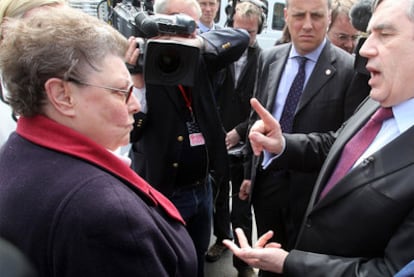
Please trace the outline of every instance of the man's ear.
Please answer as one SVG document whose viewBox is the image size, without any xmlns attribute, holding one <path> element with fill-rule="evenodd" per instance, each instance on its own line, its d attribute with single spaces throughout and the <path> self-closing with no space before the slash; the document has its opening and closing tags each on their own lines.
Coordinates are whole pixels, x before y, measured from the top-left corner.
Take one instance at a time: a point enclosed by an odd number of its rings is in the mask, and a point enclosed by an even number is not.
<svg viewBox="0 0 414 277">
<path fill-rule="evenodd" d="M 74 108 L 73 94 L 68 82 L 58 78 L 51 78 L 45 82 L 45 91 L 50 102 L 53 107 L 59 112 L 64 115 L 70 116 L 74 115 L 74 111 L 73 106 Z"/>
</svg>

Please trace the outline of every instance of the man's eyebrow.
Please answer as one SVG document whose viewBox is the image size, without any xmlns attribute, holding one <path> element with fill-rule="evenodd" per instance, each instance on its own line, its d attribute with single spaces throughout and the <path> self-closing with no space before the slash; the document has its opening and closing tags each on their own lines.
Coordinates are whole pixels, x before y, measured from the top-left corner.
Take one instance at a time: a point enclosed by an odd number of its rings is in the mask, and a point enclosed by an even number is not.
<svg viewBox="0 0 414 277">
<path fill-rule="evenodd" d="M 395 27 L 391 24 L 386 23 L 383 23 L 375 25 L 370 28 L 369 27 L 369 32 L 373 31 L 372 30 L 376 31 L 389 30 L 395 30 Z"/>
</svg>

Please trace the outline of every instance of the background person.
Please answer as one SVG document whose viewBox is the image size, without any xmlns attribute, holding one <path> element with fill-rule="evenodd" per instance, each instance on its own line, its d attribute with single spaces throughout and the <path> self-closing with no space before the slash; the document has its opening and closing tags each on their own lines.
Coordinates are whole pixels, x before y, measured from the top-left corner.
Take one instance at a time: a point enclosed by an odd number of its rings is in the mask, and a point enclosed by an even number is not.
<svg viewBox="0 0 414 277">
<path fill-rule="evenodd" d="M 14 112 L 20 115 L 16 133 L 12 134 L 0 152 L 0 235 L 18 247 L 31 260 L 41 276 L 195 276 L 197 271 L 196 253 L 181 216 L 172 203 L 131 170 L 129 161 L 121 158 L 112 153 L 119 147 L 128 143 L 134 119 L 133 114 L 139 111 L 140 105 L 132 92 L 131 77 L 125 64 L 124 55 L 128 47 L 128 41 L 109 25 L 83 12 L 66 7 L 33 12 L 29 18 L 18 21 L 8 20 L 3 29 L 4 36 L 0 49 L 0 65 L 4 82 L 10 93 L 9 100 Z"/>
<path fill-rule="evenodd" d="M 215 19 L 220 7 L 220 3 L 219 0 L 197 0 L 200 6 L 201 10 L 201 15 L 198 21 L 198 25 L 199 33 L 202 33 L 207 32 L 211 30 L 220 29 L 221 27 L 215 23 L 214 19 Z"/>
<path fill-rule="evenodd" d="M 255 155 L 263 149 L 280 156 L 272 161 L 274 166 L 287 161 L 290 167 L 310 167 L 321 168 L 295 248 L 288 253 L 276 243 L 267 244 L 271 231 L 263 236 L 254 249 L 250 248 L 239 230 L 242 250 L 228 240 L 226 244 L 241 258 L 253 266 L 290 276 L 392 276 L 414 258 L 414 241 L 412 237 L 414 225 L 414 188 L 413 183 L 414 161 L 414 147 L 412 142 L 414 135 L 414 81 L 411 77 L 414 58 L 411 54 L 414 44 L 414 2 L 410 0 L 380 0 L 374 2 L 374 12 L 368 26 L 369 35 L 359 53 L 368 59 L 367 68 L 371 75 L 369 82 L 371 86 L 370 96 L 358 110 L 338 132 L 321 134 L 282 134 L 279 123 L 256 101 L 252 99 L 252 104 L 262 119 L 252 129 L 250 136 Z M 370 140 L 366 142 L 371 126 L 377 127 Z M 389 113 L 387 117 L 379 119 L 378 115 Z M 351 161 L 347 167 L 343 166 L 346 161 Z M 355 147 L 364 143 L 367 147 Z M 343 167 L 343 175 L 337 175 Z"/>
<path fill-rule="evenodd" d="M 354 53 L 356 43 L 359 37 L 359 32 L 351 23 L 350 16 L 349 14 L 351 9 L 355 2 L 351 0 L 333 0 L 333 8 L 331 14 L 331 22 L 328 29 L 327 35 L 330 41 L 335 45 L 343 49 L 349 53 Z"/>
<path fill-rule="evenodd" d="M 213 171 L 210 178 L 213 192 L 213 233 L 219 243 L 214 243 L 207 251 L 205 257 L 206 261 L 210 262 L 214 262 L 220 259 L 223 254 L 228 248 L 221 244 L 222 239 L 233 239 L 230 220 L 229 192 L 228 179 L 223 179 L 218 176 L 214 176 L 216 171 Z M 218 30 L 223 28 L 215 23 L 214 20 L 219 10 L 219 0 L 198 0 L 201 10 L 201 15 L 198 24 L 198 32 L 199 34 L 207 32 L 211 30 Z M 216 102 L 219 92 L 218 86 L 225 73 L 225 67 L 216 73 L 211 78 L 211 82 L 213 86 L 214 95 Z"/>
<path fill-rule="evenodd" d="M 194 86 L 145 84 L 145 104 L 143 108 L 143 112 L 136 115 L 136 123 L 132 132 L 132 145 L 130 153 L 132 160 L 132 167 L 136 172 L 164 194 L 174 203 L 187 223 L 186 227 L 194 243 L 197 253 L 199 267 L 197 276 L 203 276 L 205 256 L 210 242 L 212 214 L 212 193 L 209 175 L 212 171 L 218 184 L 228 179 L 228 167 L 227 152 L 225 146 L 225 134 L 218 114 L 216 109 L 211 77 L 228 64 L 238 59 L 248 45 L 249 38 L 246 32 L 241 30 L 225 29 L 210 31 L 197 36 L 195 32 L 183 40 L 195 40 L 204 43 L 200 47 L 204 49 L 198 60 L 198 66 L 195 70 Z M 155 13 L 166 14 L 184 13 L 190 16 L 197 22 L 201 14 L 201 10 L 196 0 L 156 0 L 154 7 Z M 169 39 L 181 39 L 172 37 Z"/>
<path fill-rule="evenodd" d="M 255 80 L 257 67 L 257 60 L 261 50 L 256 39 L 258 33 L 263 23 L 262 8 L 249 1 L 244 1 L 237 4 L 234 14 L 232 18 L 234 28 L 238 28 L 245 29 L 250 35 L 249 47 L 237 61 L 227 66 L 223 83 L 218 89 L 219 93 L 217 103 L 220 116 L 223 126 L 226 131 L 226 145 L 229 152 L 230 172 L 230 178 L 232 195 L 231 222 L 233 228 L 239 227 L 243 229 L 251 243 L 252 227 L 252 214 L 250 204 L 248 200 L 242 200 L 238 197 L 239 189 L 244 177 L 243 160 L 244 162 L 243 148 L 246 142 L 248 125 L 248 120 L 251 110 L 249 100 L 253 94 Z M 233 265 L 237 269 L 239 277 L 252 276 L 256 276 L 252 268 L 235 256 L 233 258 Z M 223 247 L 227 249 L 222 243 L 222 239 L 226 239 L 229 237 L 221 237 L 216 235 L 216 241 L 207 254 L 207 258 L 212 249 Z M 217 205 L 215 215 L 225 212 Z M 230 184 L 223 184 L 219 193 L 223 193 L 224 185 L 230 186 Z M 228 196 L 230 191 L 226 190 L 227 194 L 225 200 L 229 202 Z M 210 254 L 215 254 L 212 250 Z"/>
<path fill-rule="evenodd" d="M 325 132 L 338 129 L 366 96 L 357 91 L 349 91 L 348 87 L 354 73 L 352 56 L 335 46 L 326 39 L 326 31 L 329 25 L 331 4 L 329 0 L 290 0 L 286 2 L 285 18 L 291 38 L 291 42 L 263 50 L 258 62 L 258 70 L 254 95 L 272 114 L 276 119 L 284 121 L 283 131 L 287 133 L 300 133 Z M 274 240 L 280 243 L 287 249 L 291 249 L 294 245 L 318 172 L 310 169 L 300 170 L 289 168 L 287 164 L 274 169 L 270 162 L 272 158 L 269 153 L 264 153 L 259 156 L 250 158 L 252 164 L 246 163 L 245 179 L 240 187 L 240 195 L 242 199 L 251 198 L 259 237 L 269 230 L 276 231 Z M 302 78 L 303 83 L 299 85 L 294 81 L 299 72 L 303 73 Z M 252 124 L 257 118 L 257 114 L 253 112 L 250 120 Z M 274 276 L 274 274 L 262 272 L 262 276 Z M 305 60 L 304 67 L 299 66 L 301 59 Z"/>
</svg>

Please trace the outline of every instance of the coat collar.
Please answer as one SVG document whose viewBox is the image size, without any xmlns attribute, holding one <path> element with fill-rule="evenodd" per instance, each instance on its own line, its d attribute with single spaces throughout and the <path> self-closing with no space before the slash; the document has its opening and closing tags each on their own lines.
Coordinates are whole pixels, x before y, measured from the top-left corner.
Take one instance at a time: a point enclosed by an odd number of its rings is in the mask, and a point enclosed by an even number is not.
<svg viewBox="0 0 414 277">
<path fill-rule="evenodd" d="M 140 177 L 129 167 L 122 161 L 107 150 L 93 141 L 70 128 L 60 124 L 42 115 L 38 115 L 33 117 L 20 117 L 18 121 L 17 130 L 16 130 L 19 135 L 32 142 L 43 147 L 47 148 L 72 156 L 82 159 L 102 168 L 126 182 L 141 191 L 146 198 L 151 201 L 154 206 L 160 205 L 168 215 L 172 218 L 183 223 L 185 223 L 175 206 L 164 196 L 152 187 L 144 180 Z"/>
</svg>

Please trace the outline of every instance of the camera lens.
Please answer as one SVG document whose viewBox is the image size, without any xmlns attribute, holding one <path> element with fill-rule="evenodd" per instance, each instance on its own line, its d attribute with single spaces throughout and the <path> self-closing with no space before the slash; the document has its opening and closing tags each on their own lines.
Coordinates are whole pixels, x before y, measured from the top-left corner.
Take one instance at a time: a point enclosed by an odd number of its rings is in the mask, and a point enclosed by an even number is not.
<svg viewBox="0 0 414 277">
<path fill-rule="evenodd" d="M 158 58 L 158 62 L 157 63 L 159 68 L 163 73 L 168 74 L 175 73 L 173 72 L 177 71 L 181 63 L 180 56 L 178 52 L 176 50 L 172 49 L 164 49 L 160 54 Z"/>
</svg>

